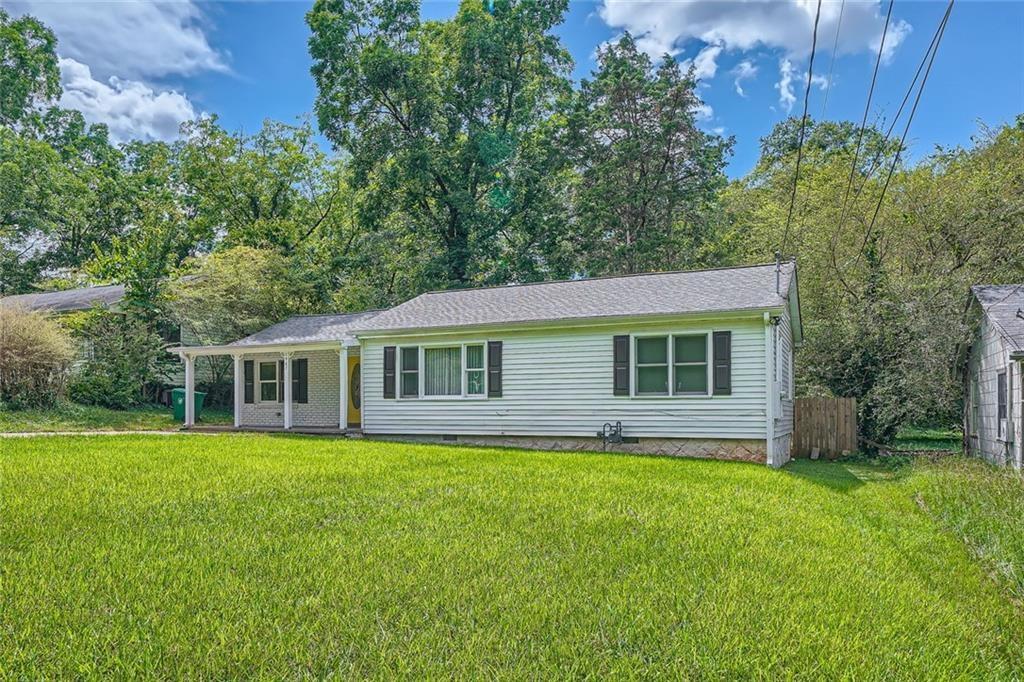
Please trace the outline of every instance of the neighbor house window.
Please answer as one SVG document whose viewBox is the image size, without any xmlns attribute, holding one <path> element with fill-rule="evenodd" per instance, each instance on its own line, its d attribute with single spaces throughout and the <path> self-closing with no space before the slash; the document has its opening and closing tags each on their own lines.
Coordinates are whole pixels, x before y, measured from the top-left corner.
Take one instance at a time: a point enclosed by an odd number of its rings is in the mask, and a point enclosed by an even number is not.
<svg viewBox="0 0 1024 682">
<path fill-rule="evenodd" d="M 469 345 L 465 346 L 465 391 L 466 395 L 484 395 L 485 389 L 484 346 L 481 344 L 477 345 Z"/>
<path fill-rule="evenodd" d="M 699 335 L 673 336 L 673 362 L 674 374 L 673 393 L 678 394 L 707 394 L 708 384 L 708 370 L 707 337 L 704 333 Z"/>
<path fill-rule="evenodd" d="M 424 396 L 458 396 L 462 394 L 462 364 L 461 359 L 462 349 L 461 345 L 452 347 L 429 347 L 424 349 Z"/>
<path fill-rule="evenodd" d="M 668 370 L 669 366 L 668 353 L 668 336 L 644 337 L 636 339 L 636 385 L 635 394 L 640 395 L 668 395 Z"/>
<path fill-rule="evenodd" d="M 1002 372 L 997 375 L 997 409 L 998 431 L 998 438 L 1002 440 L 1006 440 L 1007 434 L 1007 376 L 1006 372 Z"/>
<path fill-rule="evenodd" d="M 259 394 L 261 402 L 277 402 L 278 398 L 278 379 L 277 375 L 278 367 L 278 363 L 275 361 L 271 362 L 259 362 Z"/>
<path fill-rule="evenodd" d="M 401 397 L 417 397 L 419 393 L 419 347 L 402 347 L 401 352 L 400 393 Z"/>
<path fill-rule="evenodd" d="M 972 377 L 971 384 L 971 396 L 970 400 L 971 406 L 969 430 L 970 435 L 977 436 L 979 430 L 980 420 L 980 394 L 978 380 Z"/>
</svg>

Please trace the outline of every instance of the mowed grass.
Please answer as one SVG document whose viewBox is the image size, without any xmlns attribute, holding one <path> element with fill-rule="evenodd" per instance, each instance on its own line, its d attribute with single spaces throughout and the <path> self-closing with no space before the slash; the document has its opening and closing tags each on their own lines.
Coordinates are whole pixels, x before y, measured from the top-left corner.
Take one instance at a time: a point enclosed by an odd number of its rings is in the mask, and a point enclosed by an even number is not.
<svg viewBox="0 0 1024 682">
<path fill-rule="evenodd" d="M 0 616 L 0 670 L 10 677 L 371 677 L 565 677 L 770 678 L 795 676 L 856 679 L 1015 678 L 1024 674 L 1024 625 L 1019 608 L 955 534 L 934 519 L 917 498 L 914 470 L 803 462 L 778 472 L 750 464 L 579 453 L 550 453 L 266 435 L 183 436 L 46 437 L 1 441 Z"/>
<path fill-rule="evenodd" d="M 172 408 L 159 405 L 147 405 L 124 410 L 114 410 L 97 406 L 89 406 L 65 402 L 53 408 L 13 410 L 0 409 L 0 433 L 27 432 L 77 432 L 104 430 L 129 431 L 154 430 L 174 430 L 181 427 L 181 422 L 174 420 Z M 207 424 L 232 424 L 232 411 L 206 407 L 202 412 L 200 422 Z"/>
</svg>

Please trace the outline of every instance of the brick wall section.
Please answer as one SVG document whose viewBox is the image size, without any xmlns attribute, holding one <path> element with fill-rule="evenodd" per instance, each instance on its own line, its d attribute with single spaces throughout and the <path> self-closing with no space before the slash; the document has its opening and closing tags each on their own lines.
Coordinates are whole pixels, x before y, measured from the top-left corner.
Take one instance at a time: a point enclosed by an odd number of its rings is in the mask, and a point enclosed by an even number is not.
<svg viewBox="0 0 1024 682">
<path fill-rule="evenodd" d="M 292 355 L 292 359 L 308 358 L 308 403 L 293 403 L 292 416 L 293 426 L 339 427 L 339 354 L 335 351 L 323 351 L 297 352 Z M 241 419 L 242 426 L 272 426 L 283 427 L 283 403 L 263 403 L 243 404 Z M 282 359 L 279 354 L 246 354 L 243 359 L 255 361 L 254 371 L 258 380 L 258 362 L 275 361 Z M 253 393 L 259 397 L 258 382 Z"/>
<path fill-rule="evenodd" d="M 605 451 L 636 454 L 659 455 L 766 463 L 766 444 L 764 440 L 746 439 L 640 438 L 638 443 L 609 444 L 605 449 L 600 438 L 578 437 L 483 436 L 457 436 L 455 441 L 444 441 L 441 436 L 390 436 L 376 435 L 372 438 L 402 441 L 470 445 L 488 447 L 508 447 L 562 451 Z"/>
</svg>

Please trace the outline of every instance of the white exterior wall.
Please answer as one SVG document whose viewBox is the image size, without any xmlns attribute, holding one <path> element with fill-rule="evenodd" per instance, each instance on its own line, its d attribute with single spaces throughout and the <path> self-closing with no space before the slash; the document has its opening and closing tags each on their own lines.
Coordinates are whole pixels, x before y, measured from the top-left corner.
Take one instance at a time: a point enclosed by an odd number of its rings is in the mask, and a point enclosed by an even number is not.
<svg viewBox="0 0 1024 682">
<path fill-rule="evenodd" d="M 966 409 L 967 446 L 969 454 L 982 457 L 993 464 L 1010 464 L 1021 469 L 1021 410 L 1024 405 L 1021 401 L 1021 382 L 1020 363 L 1010 361 L 1010 349 L 1002 336 L 987 317 L 983 315 L 969 355 Z M 1013 434 L 1011 439 L 999 439 L 998 430 L 997 375 L 1005 370 L 1008 378 L 1008 432 Z M 978 423 L 974 425 L 972 404 L 975 399 L 971 381 L 977 381 Z"/>
<path fill-rule="evenodd" d="M 766 408 L 765 331 L 762 315 L 714 320 L 624 324 L 544 330 L 463 333 L 444 336 L 394 337 L 362 340 L 364 430 L 367 434 L 533 436 L 595 436 L 606 422 L 622 421 L 624 436 L 646 438 L 765 439 L 767 435 Z M 635 333 L 693 333 L 732 330 L 732 394 L 727 396 L 687 397 L 630 397 L 613 395 L 613 335 Z M 388 346 L 481 342 L 497 340 L 503 341 L 503 396 L 499 398 L 445 398 L 385 399 L 383 395 L 383 347 Z"/>
<path fill-rule="evenodd" d="M 308 358 L 308 403 L 293 402 L 292 413 L 292 427 L 320 427 L 337 428 L 339 424 L 339 352 L 329 350 L 305 351 L 296 351 L 291 355 L 292 360 Z M 261 403 L 257 400 L 259 395 L 258 374 L 260 361 L 277 361 L 282 359 L 281 353 L 245 354 L 242 360 L 253 360 L 256 383 L 254 387 L 254 403 L 242 405 L 241 426 L 274 427 L 283 427 L 283 403 Z"/>
<path fill-rule="evenodd" d="M 775 366 L 772 363 L 773 391 L 776 401 L 776 408 L 774 412 L 774 431 L 776 460 L 779 465 L 789 461 L 791 454 L 791 445 L 794 426 L 794 395 L 795 385 L 793 372 L 794 366 L 794 346 L 790 310 L 787 306 L 782 315 L 778 327 L 778 348 L 769 362 L 778 364 L 778 374 L 774 373 Z"/>
</svg>

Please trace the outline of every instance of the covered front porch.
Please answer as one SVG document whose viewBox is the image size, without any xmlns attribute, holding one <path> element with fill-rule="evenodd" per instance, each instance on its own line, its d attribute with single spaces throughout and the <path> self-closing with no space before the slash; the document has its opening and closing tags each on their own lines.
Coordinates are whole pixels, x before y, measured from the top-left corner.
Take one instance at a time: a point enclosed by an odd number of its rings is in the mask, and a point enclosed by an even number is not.
<svg viewBox="0 0 1024 682">
<path fill-rule="evenodd" d="M 184 429 L 204 430 L 278 431 L 335 435 L 362 431 L 360 346 L 353 340 L 281 344 L 230 344 L 219 346 L 197 346 L 172 349 L 184 363 L 185 414 Z M 197 425 L 194 405 L 197 360 L 215 356 L 229 356 L 233 363 L 233 427 L 220 427 Z"/>
</svg>

